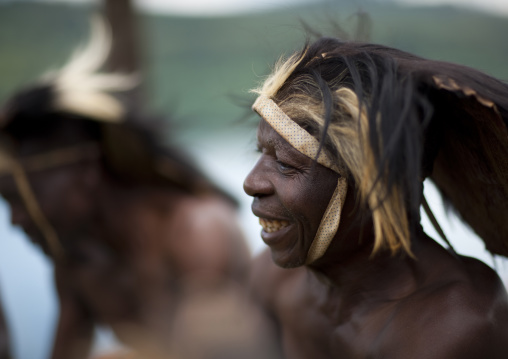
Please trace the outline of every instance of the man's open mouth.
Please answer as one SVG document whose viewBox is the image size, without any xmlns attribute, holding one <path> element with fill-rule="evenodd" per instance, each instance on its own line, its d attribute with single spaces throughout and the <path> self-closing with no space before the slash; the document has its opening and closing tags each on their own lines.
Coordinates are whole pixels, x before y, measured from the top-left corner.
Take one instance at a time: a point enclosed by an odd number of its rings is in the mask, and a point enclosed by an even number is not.
<svg viewBox="0 0 508 359">
<path fill-rule="evenodd" d="M 261 219 L 260 217 L 259 222 L 265 232 L 270 233 L 278 231 L 288 226 L 289 222 L 288 221 L 280 220 L 270 220 L 262 218 Z"/>
</svg>

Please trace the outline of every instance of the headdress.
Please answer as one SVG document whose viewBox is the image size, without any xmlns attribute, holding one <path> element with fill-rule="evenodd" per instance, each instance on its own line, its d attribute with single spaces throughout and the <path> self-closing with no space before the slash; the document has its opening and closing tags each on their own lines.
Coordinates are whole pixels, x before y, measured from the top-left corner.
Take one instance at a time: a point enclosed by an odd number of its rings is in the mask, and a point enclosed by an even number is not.
<svg viewBox="0 0 508 359">
<path fill-rule="evenodd" d="M 372 213 L 375 234 L 374 253 L 384 246 L 394 253 L 401 249 L 412 256 L 410 236 L 420 229 L 419 209 L 422 202 L 422 181 L 426 176 L 436 183 L 443 197 L 478 234 L 492 253 L 508 256 L 508 225 L 505 219 L 508 215 L 508 86 L 489 76 L 464 66 L 428 60 L 394 49 L 378 45 L 347 42 L 329 38 L 321 38 L 286 60 L 281 59 L 272 73 L 259 89 L 253 90 L 260 96 L 253 107 L 272 127 L 294 147 L 304 153 L 285 135 L 286 129 L 273 124 L 273 117 L 282 118 L 315 139 L 314 150 L 322 151 L 336 167 L 342 178 L 352 178 L 361 198 Z M 314 261 L 317 257 L 309 252 L 307 263 Z M 310 156 L 322 164 L 315 151 Z M 319 242 L 320 227 L 314 241 Z M 338 226 L 339 218 L 334 223 Z"/>
<path fill-rule="evenodd" d="M 161 133 L 150 126 L 159 125 L 152 117 L 131 108 L 121 99 L 121 95 L 135 89 L 139 80 L 139 75 L 101 72 L 111 48 L 111 37 L 109 29 L 98 17 L 92 22 L 92 35 L 86 47 L 75 52 L 68 64 L 59 70 L 48 72 L 37 83 L 13 96 L 0 112 L 0 175 L 10 174 L 14 176 L 19 191 L 31 216 L 45 237 L 55 259 L 61 258 L 63 252 L 55 231 L 40 208 L 27 179 L 28 172 L 51 168 L 86 160 L 101 160 L 109 172 L 125 182 L 144 183 L 151 185 L 171 185 L 193 194 L 220 193 L 235 203 L 233 199 L 212 184 L 183 153 L 162 143 Z M 98 128 L 99 134 L 93 140 L 66 146 L 28 157 L 19 157 L 11 143 L 11 129 L 21 119 L 26 122 L 21 130 L 23 139 L 30 126 L 39 126 L 45 120 L 60 120 L 68 123 L 83 121 Z"/>
</svg>

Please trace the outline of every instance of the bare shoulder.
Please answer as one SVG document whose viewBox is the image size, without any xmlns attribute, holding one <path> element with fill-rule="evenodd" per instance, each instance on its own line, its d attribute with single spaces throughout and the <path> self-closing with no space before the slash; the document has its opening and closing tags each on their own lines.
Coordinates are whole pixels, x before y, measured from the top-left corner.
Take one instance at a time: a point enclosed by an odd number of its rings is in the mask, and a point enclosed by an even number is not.
<svg viewBox="0 0 508 359">
<path fill-rule="evenodd" d="M 403 333 L 403 339 L 396 344 L 397 348 L 390 349 L 401 353 L 400 357 L 425 358 L 465 359 L 470 358 L 508 358 L 508 300 L 506 291 L 499 277 L 490 267 L 475 259 L 462 257 L 461 266 L 454 275 L 443 275 L 443 280 L 436 281 L 425 286 L 414 294 L 402 301 L 397 310 L 397 314 L 389 332 Z"/>
<path fill-rule="evenodd" d="M 133 220 L 140 222 L 144 219 L 146 223 L 141 223 L 144 227 L 156 228 L 157 242 L 162 235 L 167 242 L 176 241 L 180 238 L 185 238 L 187 245 L 192 247 L 194 243 L 199 244 L 203 241 L 209 242 L 214 241 L 223 242 L 238 239 L 243 239 L 243 234 L 241 230 L 237 216 L 237 209 L 227 200 L 219 196 L 211 195 L 198 196 L 184 193 L 159 190 L 152 192 L 147 196 L 141 197 L 141 205 L 135 206 Z"/>
<path fill-rule="evenodd" d="M 179 199 L 175 209 L 169 213 L 169 218 L 164 222 L 165 244 L 166 251 L 175 267 L 185 273 L 196 272 L 203 274 L 207 271 L 220 276 L 229 275 L 237 275 L 241 277 L 247 274 L 250 256 L 246 241 L 238 221 L 236 209 L 226 201 L 216 197 L 196 197 L 188 196 Z"/>
<path fill-rule="evenodd" d="M 491 323 L 498 324 L 508 325 L 508 296 L 504 285 L 496 272 L 484 263 L 476 259 L 467 257 L 460 257 L 461 266 L 459 269 L 459 275 L 453 276 L 447 281 L 438 284 L 430 298 L 434 297 L 436 301 L 440 301 L 444 305 L 449 307 L 450 311 L 453 308 L 456 313 L 461 314 L 468 315 L 477 319 L 483 318 L 490 320 L 493 314 L 497 319 L 504 319 Z"/>
<path fill-rule="evenodd" d="M 178 204 L 173 214 L 177 223 L 183 224 L 181 225 L 186 228 L 189 223 L 193 224 L 193 228 L 198 231 L 209 230 L 211 226 L 222 230 L 235 231 L 238 227 L 236 217 L 237 216 L 235 208 L 228 202 L 219 197 L 213 196 L 200 197 L 192 196 L 183 196 L 178 199 Z"/>
</svg>

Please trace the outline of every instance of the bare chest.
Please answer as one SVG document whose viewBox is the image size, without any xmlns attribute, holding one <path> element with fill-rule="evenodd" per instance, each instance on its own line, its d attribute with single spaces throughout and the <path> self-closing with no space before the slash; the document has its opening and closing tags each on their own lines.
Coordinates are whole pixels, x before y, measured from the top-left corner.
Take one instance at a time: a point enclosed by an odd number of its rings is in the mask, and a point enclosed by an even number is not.
<svg viewBox="0 0 508 359">
<path fill-rule="evenodd" d="M 359 359 L 376 357 L 383 340 L 383 332 L 389 324 L 389 319 L 393 312 L 392 306 L 373 309 L 366 308 L 346 309 L 340 295 L 329 291 L 302 280 L 293 283 L 281 289 L 275 302 L 274 309 L 280 328 L 284 353 L 288 359 L 323 358 Z"/>
</svg>

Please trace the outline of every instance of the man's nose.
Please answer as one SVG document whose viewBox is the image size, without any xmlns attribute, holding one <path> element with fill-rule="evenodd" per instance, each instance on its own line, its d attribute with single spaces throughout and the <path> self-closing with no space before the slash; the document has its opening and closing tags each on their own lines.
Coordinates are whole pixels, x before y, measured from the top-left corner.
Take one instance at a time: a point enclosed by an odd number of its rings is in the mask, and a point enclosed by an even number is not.
<svg viewBox="0 0 508 359">
<path fill-rule="evenodd" d="M 268 169 L 265 168 L 263 158 L 260 158 L 254 167 L 247 176 L 244 182 L 243 187 L 245 192 L 250 196 L 255 197 L 259 197 L 265 195 L 271 194 L 273 190 L 272 184 L 268 177 L 269 174 Z"/>
</svg>

